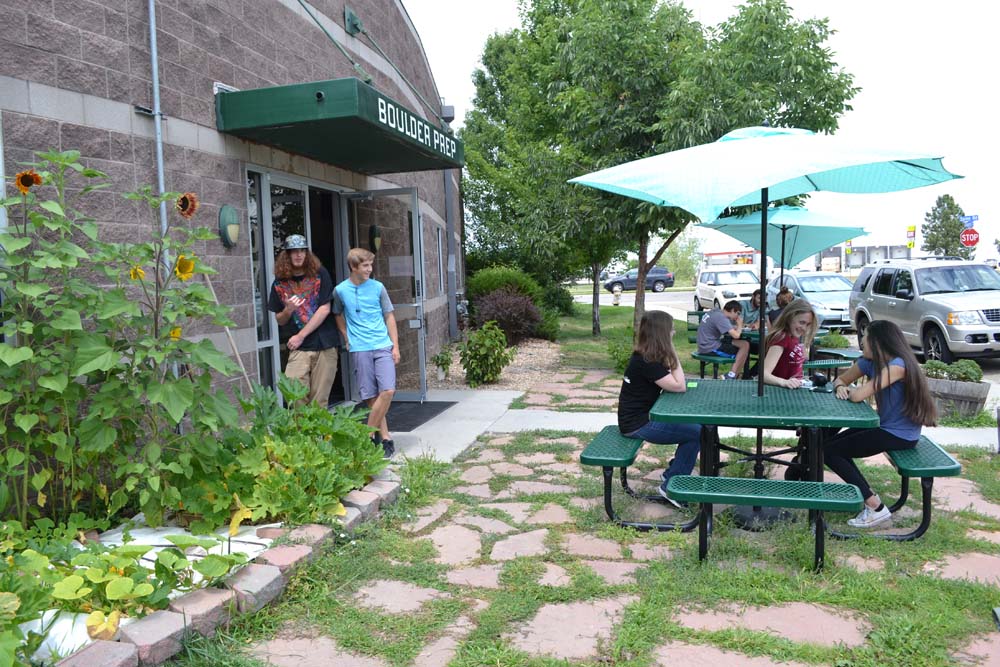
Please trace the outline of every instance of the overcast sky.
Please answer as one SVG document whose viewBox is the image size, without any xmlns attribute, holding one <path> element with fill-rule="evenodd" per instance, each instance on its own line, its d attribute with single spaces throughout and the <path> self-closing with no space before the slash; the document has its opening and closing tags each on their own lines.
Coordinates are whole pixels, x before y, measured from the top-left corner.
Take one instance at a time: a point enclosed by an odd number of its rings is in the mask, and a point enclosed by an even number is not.
<svg viewBox="0 0 1000 667">
<path fill-rule="evenodd" d="M 1000 235 L 1000 204 L 989 188 L 998 189 L 1000 145 L 996 138 L 995 72 L 1000 60 L 1000 45 L 987 4 L 972 0 L 788 0 L 797 18 L 827 17 L 836 33 L 829 42 L 836 62 L 855 77 L 855 83 L 863 89 L 853 100 L 854 109 L 842 117 L 839 134 L 889 146 L 910 146 L 941 155 L 948 170 L 966 176 L 961 180 L 906 192 L 877 195 L 842 195 L 817 192 L 806 206 L 866 228 L 872 234 L 855 243 L 905 243 L 905 227 L 916 224 L 919 248 L 921 223 L 939 195 L 951 194 L 966 213 L 980 216 L 976 226 L 981 236 L 976 259 L 999 256 L 992 241 Z M 465 0 L 448 4 L 435 0 L 402 0 L 422 39 L 441 95 L 456 108 L 456 127 L 471 106 L 474 90 L 470 77 L 479 64 L 487 36 L 519 26 L 516 0 Z M 688 0 L 684 3 L 704 25 L 715 25 L 734 13 L 738 3 L 731 0 Z"/>
</svg>

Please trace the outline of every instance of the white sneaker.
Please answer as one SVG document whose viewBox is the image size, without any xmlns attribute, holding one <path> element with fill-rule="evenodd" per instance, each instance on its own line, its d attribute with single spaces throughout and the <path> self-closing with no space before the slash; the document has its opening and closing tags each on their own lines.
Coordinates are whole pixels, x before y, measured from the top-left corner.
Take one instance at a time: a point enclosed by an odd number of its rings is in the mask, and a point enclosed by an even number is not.
<svg viewBox="0 0 1000 667">
<path fill-rule="evenodd" d="M 725 374 L 724 378 L 727 379 L 737 379 L 737 375 L 734 371 L 730 371 Z"/>
<path fill-rule="evenodd" d="M 869 507 L 865 506 L 861 512 L 854 518 L 847 521 L 848 525 L 855 528 L 871 528 L 881 524 L 891 519 L 892 515 L 888 508 L 884 506 L 881 510 L 876 510 Z"/>
</svg>

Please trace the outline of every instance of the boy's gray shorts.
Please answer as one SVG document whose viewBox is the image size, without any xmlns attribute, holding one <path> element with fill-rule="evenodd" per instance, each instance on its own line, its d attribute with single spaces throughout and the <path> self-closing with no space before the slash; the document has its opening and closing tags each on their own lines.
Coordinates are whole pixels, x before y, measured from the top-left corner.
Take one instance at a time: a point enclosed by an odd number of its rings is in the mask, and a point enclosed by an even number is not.
<svg viewBox="0 0 1000 667">
<path fill-rule="evenodd" d="M 392 347 L 367 351 L 351 352 L 351 360 L 361 399 L 366 400 L 376 397 L 380 392 L 388 390 L 396 390 L 396 371 L 392 356 Z"/>
</svg>

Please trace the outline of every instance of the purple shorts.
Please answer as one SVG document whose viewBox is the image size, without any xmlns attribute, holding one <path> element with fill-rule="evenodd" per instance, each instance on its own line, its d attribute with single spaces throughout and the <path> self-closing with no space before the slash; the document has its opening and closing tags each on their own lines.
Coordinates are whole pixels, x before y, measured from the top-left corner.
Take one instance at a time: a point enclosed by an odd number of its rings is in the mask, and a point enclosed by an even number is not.
<svg viewBox="0 0 1000 667">
<path fill-rule="evenodd" d="M 395 364 L 392 357 L 392 347 L 381 349 L 357 352 L 351 352 L 351 359 L 361 399 L 366 400 L 376 397 L 380 392 L 388 390 L 396 390 L 396 373 Z"/>
</svg>

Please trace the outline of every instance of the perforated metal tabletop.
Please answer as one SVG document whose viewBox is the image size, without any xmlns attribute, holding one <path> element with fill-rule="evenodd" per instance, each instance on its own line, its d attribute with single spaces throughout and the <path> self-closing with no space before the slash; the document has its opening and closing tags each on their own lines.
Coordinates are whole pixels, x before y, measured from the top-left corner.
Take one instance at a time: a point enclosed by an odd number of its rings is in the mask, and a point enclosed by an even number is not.
<svg viewBox="0 0 1000 667">
<path fill-rule="evenodd" d="M 752 380 L 698 380 L 688 380 L 698 385 L 687 389 L 685 393 L 662 393 L 650 412 L 650 420 L 672 423 L 689 423 L 722 426 L 767 427 L 819 427 L 874 428 L 879 426 L 878 414 L 865 403 L 855 403 L 838 399 L 831 393 L 812 392 L 806 389 L 790 389 L 765 385 L 763 397 L 757 396 L 757 382 Z"/>
</svg>

